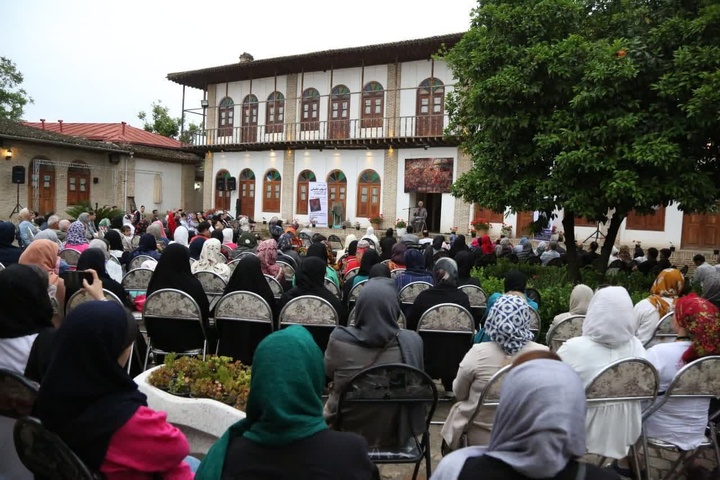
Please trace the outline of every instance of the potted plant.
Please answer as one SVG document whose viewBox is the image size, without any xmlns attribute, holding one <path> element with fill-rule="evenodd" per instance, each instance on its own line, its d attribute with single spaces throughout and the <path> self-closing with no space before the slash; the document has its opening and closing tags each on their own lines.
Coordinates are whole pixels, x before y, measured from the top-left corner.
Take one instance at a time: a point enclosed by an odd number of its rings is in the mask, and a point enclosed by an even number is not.
<svg viewBox="0 0 720 480">
<path fill-rule="evenodd" d="M 475 230 L 477 235 L 481 236 L 487 233 L 490 228 L 490 224 L 487 219 L 483 218 L 479 218 L 472 222 L 473 229 Z"/>
<path fill-rule="evenodd" d="M 407 223 L 402 219 L 398 218 L 395 223 L 395 226 L 398 237 L 399 236 L 405 235 L 407 226 Z"/>
<path fill-rule="evenodd" d="M 508 237 L 508 238 L 512 236 L 512 226 L 505 223 L 503 223 L 501 227 L 501 235 Z"/>
<path fill-rule="evenodd" d="M 355 226 L 354 224 L 355 228 L 355 229 L 359 231 L 360 229 L 360 225 L 359 221 L 356 221 Z"/>
<path fill-rule="evenodd" d="M 383 221 L 383 217 L 382 214 L 378 214 L 380 215 L 373 216 L 369 218 L 369 220 L 374 229 L 377 230 L 379 229 Z"/>
</svg>

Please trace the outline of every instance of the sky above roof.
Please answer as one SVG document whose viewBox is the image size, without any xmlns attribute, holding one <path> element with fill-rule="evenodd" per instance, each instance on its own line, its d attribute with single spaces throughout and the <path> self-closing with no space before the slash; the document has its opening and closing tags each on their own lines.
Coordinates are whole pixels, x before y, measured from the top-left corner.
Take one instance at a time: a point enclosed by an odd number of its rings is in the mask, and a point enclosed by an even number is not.
<svg viewBox="0 0 720 480">
<path fill-rule="evenodd" d="M 477 0 L 455 0 L 444 2 L 433 0 L 368 0 L 356 3 L 327 0 L 275 0 L 264 2 L 229 0 L 208 0 L 201 2 L 186 0 L 127 0 L 123 2 L 99 2 L 95 0 L 26 0 L 20 1 L 0 0 L 4 29 L 1 55 L 10 58 L 25 76 L 24 87 L 35 101 L 25 109 L 24 120 L 55 122 L 59 119 L 69 122 L 125 122 L 142 128 L 137 113 L 141 110 L 149 111 L 152 102 L 159 99 L 169 106 L 173 116 L 181 116 L 182 87 L 166 80 L 167 73 L 235 63 L 242 52 L 249 52 L 257 59 L 411 39 L 464 31 L 469 27 L 471 10 L 477 5 Z M 188 88 L 186 92 L 186 108 L 198 107 L 203 92 Z"/>
</svg>

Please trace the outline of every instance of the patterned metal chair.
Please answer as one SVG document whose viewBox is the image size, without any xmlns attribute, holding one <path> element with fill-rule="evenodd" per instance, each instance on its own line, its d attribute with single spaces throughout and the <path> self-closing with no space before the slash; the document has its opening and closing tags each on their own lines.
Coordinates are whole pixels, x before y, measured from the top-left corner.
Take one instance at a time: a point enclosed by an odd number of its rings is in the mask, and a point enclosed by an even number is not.
<svg viewBox="0 0 720 480">
<path fill-rule="evenodd" d="M 398 277 L 401 273 L 406 271 L 407 270 L 402 268 L 398 268 L 393 270 L 390 272 L 391 277 L 393 280 Z"/>
<path fill-rule="evenodd" d="M 411 305 L 415 300 L 418 294 L 423 291 L 432 287 L 431 283 L 419 281 L 417 282 L 412 282 L 406 285 L 402 288 L 398 294 L 398 297 L 401 303 L 407 305 Z"/>
<path fill-rule="evenodd" d="M 677 338 L 677 334 L 672 327 L 672 321 L 674 317 L 674 312 L 670 312 L 664 316 L 659 320 L 654 332 L 653 337 L 643 346 L 647 349 L 657 344 L 661 343 L 674 342 Z"/>
<path fill-rule="evenodd" d="M 289 283 L 291 283 L 295 275 L 295 270 L 293 266 L 285 262 L 281 261 L 276 261 L 276 264 L 280 266 L 282 268 L 285 275 L 285 280 Z"/>
<path fill-rule="evenodd" d="M 65 306 L 65 317 L 75 308 L 81 304 L 93 300 L 87 293 L 83 288 L 74 293 L 68 300 Z M 103 289 L 104 298 L 108 301 L 114 301 L 123 306 L 123 303 L 115 294 L 108 290 Z"/>
<path fill-rule="evenodd" d="M 483 289 L 475 285 L 464 285 L 459 287 L 459 291 L 460 290 L 467 294 L 470 304 L 472 308 L 480 308 L 486 306 L 487 302 L 487 295 Z"/>
<path fill-rule="evenodd" d="M 275 299 L 280 299 L 284 292 L 283 288 L 279 281 L 273 277 L 269 275 L 264 275 L 264 276 L 272 291 Z"/>
<path fill-rule="evenodd" d="M 407 322 L 404 313 L 400 310 L 400 314 L 397 320 L 398 325 L 401 329 L 405 329 Z M 354 326 L 356 319 L 356 310 L 354 309 L 349 312 L 348 318 L 348 326 Z"/>
<path fill-rule="evenodd" d="M 538 338 L 542 324 L 540 315 L 537 310 L 533 308 L 529 308 L 530 316 L 530 331 L 533 332 L 535 341 Z"/>
<path fill-rule="evenodd" d="M 460 364 L 466 353 L 472 347 L 474 332 L 474 320 L 472 314 L 467 310 L 459 305 L 450 303 L 444 303 L 433 306 L 420 317 L 416 330 L 423 339 L 425 372 L 432 378 L 443 380 L 446 390 L 451 390 L 451 384 L 456 376 Z"/>
<path fill-rule="evenodd" d="M 110 255 L 108 259 L 108 261 L 112 262 L 118 265 L 119 266 L 121 266 L 120 260 L 116 257 L 114 255 Z"/>
<path fill-rule="evenodd" d="M 351 281 L 354 277 L 359 271 L 359 267 L 356 267 L 349 270 L 345 273 L 343 278 L 345 283 L 346 282 Z"/>
<path fill-rule="evenodd" d="M 217 254 L 216 257 L 218 263 L 227 264 L 228 260 L 227 259 L 224 255 L 220 254 Z"/>
<path fill-rule="evenodd" d="M 39 388 L 38 384 L 14 372 L 4 369 L 0 369 L 0 416 L 18 419 L 31 414 L 34 402 Z"/>
<path fill-rule="evenodd" d="M 231 271 L 232 272 L 234 272 L 235 269 L 238 264 L 240 259 L 234 259 L 227 264 Z"/>
<path fill-rule="evenodd" d="M 251 255 L 255 255 L 254 251 L 249 250 L 239 251 L 235 250 L 233 254 L 233 259 L 235 260 L 239 260 L 246 256 Z"/>
<path fill-rule="evenodd" d="M 319 347 L 324 352 L 328 342 L 331 332 L 339 323 L 339 315 L 328 301 L 319 297 L 309 296 L 300 296 L 291 300 L 284 306 L 279 315 L 279 323 L 281 328 L 296 324 L 302 325 L 310 331 Z"/>
<path fill-rule="evenodd" d="M 218 332 L 218 342 L 216 350 L 217 355 L 229 356 L 247 365 L 251 365 L 254 352 L 261 340 L 274 330 L 272 309 L 264 299 L 255 293 L 244 291 L 236 291 L 223 296 L 217 303 L 215 309 L 215 325 Z"/>
<path fill-rule="evenodd" d="M 194 274 L 194 277 L 199 280 L 208 298 L 211 311 L 215 306 L 216 302 L 222 297 L 226 286 L 225 280 L 216 273 L 208 271 L 199 271 Z"/>
<path fill-rule="evenodd" d="M 507 374 L 513 366 L 507 365 L 495 373 L 488 381 L 480 395 L 478 402 L 473 412 L 468 419 L 468 421 L 463 428 L 458 448 L 462 448 L 470 446 L 474 446 L 469 439 L 469 432 L 473 425 L 475 420 L 481 411 L 488 411 L 492 410 L 494 417 L 494 412 L 500 401 L 500 394 L 502 383 Z"/>
<path fill-rule="evenodd" d="M 564 319 L 556 325 L 550 328 L 546 335 L 546 343 L 552 352 L 556 352 L 562 345 L 565 341 L 582 335 L 582 328 L 585 317 L 584 315 L 573 315 Z"/>
<path fill-rule="evenodd" d="M 395 464 L 408 463 L 415 464 L 413 479 L 417 478 L 421 463 L 425 459 L 426 479 L 431 477 L 430 423 L 438 401 L 437 390 L 431 378 L 420 370 L 404 364 L 386 364 L 368 368 L 355 375 L 340 392 L 334 428 L 339 431 L 350 431 L 361 435 L 368 441 L 370 461 L 377 464 Z M 411 434 L 409 438 L 398 438 L 398 427 L 400 423 L 408 425 Z"/>
<path fill-rule="evenodd" d="M 174 352 L 181 355 L 198 355 L 202 353 L 204 360 L 207 350 L 207 326 L 203 320 L 200 308 L 193 298 L 186 293 L 175 289 L 161 289 L 148 296 L 144 305 L 142 318 L 148 334 L 148 346 L 144 366 L 146 370 L 150 352 L 157 355 L 163 355 Z"/>
<path fill-rule="evenodd" d="M 348 294 L 347 302 L 349 310 L 352 310 L 358 298 L 360 293 L 364 287 L 368 280 L 364 280 L 359 282 L 353 286 Z"/>
<path fill-rule="evenodd" d="M 99 480 L 101 476 L 92 472 L 88 468 L 70 449 L 59 437 L 45 428 L 38 419 L 30 417 L 23 417 L 16 422 L 13 433 L 15 448 L 22 463 L 34 474 L 36 479 L 71 480 Z"/>
<path fill-rule="evenodd" d="M 138 268 L 127 272 L 123 277 L 121 284 L 131 299 L 134 301 L 135 297 L 146 294 L 149 284 L 153 274 L 153 270 L 142 268 Z"/>
<path fill-rule="evenodd" d="M 712 399 L 720 397 L 720 356 L 708 356 L 694 361 L 684 366 L 676 375 L 660 400 L 643 412 L 643 422 L 667 402 L 679 399 Z M 660 450 L 669 450 L 680 454 L 664 478 L 669 479 L 679 467 L 694 457 L 702 449 L 713 448 L 717 465 L 720 465 L 720 450 L 718 444 L 716 426 L 715 422 L 720 413 L 719 409 L 709 415 L 708 422 L 709 434 L 695 451 L 685 451 L 681 450 L 673 444 L 662 440 L 648 437 L 644 429 L 642 438 L 645 455 L 645 469 L 649 473 L 648 454 L 648 445 Z"/>
<path fill-rule="evenodd" d="M 148 260 L 155 261 L 156 263 L 156 260 L 152 257 L 148 255 L 138 255 L 129 262 L 127 267 L 128 271 L 128 272 L 135 269 L 140 268 L 141 268 L 142 263 Z"/>
<path fill-rule="evenodd" d="M 71 268 L 73 271 L 77 265 L 79 258 L 80 254 L 78 251 L 71 249 L 65 249 L 60 251 L 58 256 L 68 264 Z"/>
<path fill-rule="evenodd" d="M 227 259 L 229 258 L 233 258 L 233 249 L 226 245 L 221 245 L 221 251 L 225 260 L 224 264 L 225 263 L 227 263 Z"/>
<path fill-rule="evenodd" d="M 659 376 L 654 366 L 646 359 L 629 357 L 612 363 L 596 374 L 586 387 L 586 399 L 589 407 L 607 402 L 622 402 L 626 403 L 645 402 L 654 402 L 657 396 L 659 387 Z M 631 452 L 634 458 L 634 464 L 636 478 L 641 478 L 637 452 L 637 448 L 633 445 Z M 598 465 L 602 465 L 606 459 L 601 456 Z"/>
<path fill-rule="evenodd" d="M 334 251 L 341 251 L 345 249 L 344 244 L 342 240 L 338 235 L 332 234 L 328 236 L 328 241 L 331 247 Z"/>
<path fill-rule="evenodd" d="M 341 299 L 342 293 L 336 284 L 329 278 L 325 277 L 324 281 L 324 285 L 326 289 L 330 291 L 333 295 L 339 299 Z"/>
<path fill-rule="evenodd" d="M 312 237 L 305 231 L 300 231 L 297 236 L 303 242 L 303 246 L 307 248 L 311 245 L 312 241 Z"/>
<path fill-rule="evenodd" d="M 131 240 L 131 245 L 135 250 L 139 245 L 140 239 L 140 235 L 134 235 L 132 239 Z"/>
</svg>

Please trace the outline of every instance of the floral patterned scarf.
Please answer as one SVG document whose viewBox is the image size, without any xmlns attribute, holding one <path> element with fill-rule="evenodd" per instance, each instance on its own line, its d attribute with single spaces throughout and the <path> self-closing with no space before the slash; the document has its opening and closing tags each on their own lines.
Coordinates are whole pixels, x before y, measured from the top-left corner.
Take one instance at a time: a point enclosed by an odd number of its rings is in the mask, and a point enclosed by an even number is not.
<svg viewBox="0 0 720 480">
<path fill-rule="evenodd" d="M 651 288 L 651 294 L 648 299 L 658 312 L 661 318 L 673 309 L 671 305 L 673 305 L 684 288 L 684 278 L 682 274 L 678 269 L 670 268 L 660 272 Z M 670 305 L 662 298 L 671 298 Z"/>
<path fill-rule="evenodd" d="M 89 244 L 88 240 L 86 236 L 86 232 L 84 224 L 80 221 L 75 221 L 68 227 L 66 241 L 66 245 L 76 245 Z"/>
<path fill-rule="evenodd" d="M 490 338 L 499 345 L 507 355 L 513 355 L 522 349 L 534 336 L 530 329 L 530 308 L 526 301 L 517 296 L 507 294 L 500 297 L 493 305 L 489 312 L 485 326 L 485 331 Z"/>
<path fill-rule="evenodd" d="M 692 342 L 690 348 L 683 354 L 682 359 L 687 363 L 705 356 L 720 354 L 720 311 L 715 305 L 693 293 L 678 300 L 675 309 L 675 318 L 678 324 L 686 331 Z"/>
<path fill-rule="evenodd" d="M 256 254 L 260 260 L 263 274 L 269 275 L 279 280 L 283 275 L 282 269 L 275 263 L 277 254 L 277 242 L 271 238 L 260 243 L 257 249 Z"/>
</svg>

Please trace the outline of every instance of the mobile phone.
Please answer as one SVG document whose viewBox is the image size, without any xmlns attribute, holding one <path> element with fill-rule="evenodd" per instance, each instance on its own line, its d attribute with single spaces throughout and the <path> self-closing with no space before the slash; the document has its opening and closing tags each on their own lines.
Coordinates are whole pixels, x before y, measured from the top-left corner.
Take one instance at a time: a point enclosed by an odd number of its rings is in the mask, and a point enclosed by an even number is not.
<svg viewBox="0 0 720 480">
<path fill-rule="evenodd" d="M 81 288 L 83 285 L 83 279 L 87 280 L 88 284 L 92 284 L 93 280 L 92 273 L 87 271 L 81 270 L 72 271 L 68 272 L 68 277 L 72 283 L 77 285 Z"/>
</svg>

